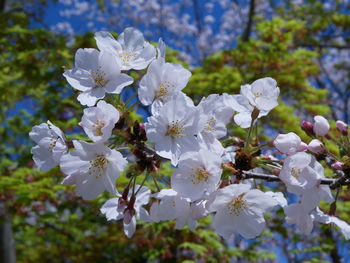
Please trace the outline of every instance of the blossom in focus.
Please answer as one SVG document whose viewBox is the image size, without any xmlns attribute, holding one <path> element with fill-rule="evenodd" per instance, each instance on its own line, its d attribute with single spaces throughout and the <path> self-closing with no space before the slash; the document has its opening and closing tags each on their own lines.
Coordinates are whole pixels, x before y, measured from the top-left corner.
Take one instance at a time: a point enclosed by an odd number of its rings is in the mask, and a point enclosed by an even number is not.
<svg viewBox="0 0 350 263">
<path fill-rule="evenodd" d="M 75 56 L 75 68 L 65 71 L 63 75 L 71 86 L 81 92 L 78 96 L 78 100 L 82 105 L 93 106 L 96 104 L 97 100 L 105 98 L 105 93 L 110 93 L 119 94 L 125 86 L 127 86 L 133 83 L 133 79 L 126 74 L 120 72 L 120 68 L 115 57 L 108 52 L 104 51 L 99 52 L 98 50 L 90 48 L 83 49 L 78 49 Z"/>
<path fill-rule="evenodd" d="M 227 133 L 226 125 L 229 123 L 233 115 L 234 111 L 230 106 L 226 104 L 225 96 L 230 96 L 226 94 L 219 96 L 221 95 L 216 94 L 212 94 L 207 97 L 201 100 L 197 107 L 201 110 L 201 120 L 204 124 L 204 128 L 198 135 L 199 140 L 202 146 L 203 147 L 220 155 L 224 154 L 224 149 L 221 143 L 218 139 L 223 138 Z"/>
<path fill-rule="evenodd" d="M 324 173 L 324 169 L 322 165 L 318 162 L 316 160 L 314 156 L 303 153 L 299 153 L 287 158 L 290 158 L 287 165 L 295 166 L 294 171 L 292 167 L 289 172 L 289 176 L 286 172 L 285 167 L 281 170 L 280 177 L 282 181 L 286 183 L 288 191 L 297 195 L 301 196 L 301 204 L 307 212 L 312 210 L 316 208 L 321 200 L 329 203 L 334 200 L 329 187 L 330 186 L 321 184 L 321 180 L 325 178 Z M 304 161 L 300 160 L 304 157 Z M 285 166 L 287 162 L 286 159 Z"/>
<path fill-rule="evenodd" d="M 285 159 L 284 164 L 280 172 L 280 179 L 288 186 L 295 186 L 299 187 L 303 189 L 309 189 L 315 186 L 317 182 L 318 178 L 317 172 L 310 166 L 312 159 L 311 155 L 304 152 L 299 152 L 289 156 Z"/>
<path fill-rule="evenodd" d="M 113 129 L 116 123 L 118 122 L 120 115 L 117 109 L 113 105 L 109 104 L 104 101 L 99 101 L 96 107 L 92 107 L 84 109 L 84 114 L 80 123 L 79 124 L 92 141 L 101 143 L 106 141 L 110 138 Z"/>
<path fill-rule="evenodd" d="M 217 191 L 214 200 L 209 206 L 209 212 L 216 212 L 213 221 L 213 226 L 216 232 L 217 233 L 226 239 L 229 239 L 236 231 L 245 238 L 253 238 L 261 234 L 265 227 L 264 213 L 269 211 L 278 204 L 271 196 L 266 194 L 259 190 L 255 189 L 251 189 L 251 186 L 246 184 L 232 184 Z"/>
<path fill-rule="evenodd" d="M 254 81 L 250 86 L 249 84 L 241 86 L 241 94 L 246 97 L 251 105 L 259 110 L 270 111 L 279 104 L 277 101 L 280 91 L 275 80 L 269 77 L 265 77 Z"/>
<path fill-rule="evenodd" d="M 314 117 L 314 122 L 313 129 L 314 133 L 318 136 L 324 136 L 328 133 L 330 126 L 327 120 L 323 116 L 319 116 L 319 115 Z"/>
<path fill-rule="evenodd" d="M 130 27 L 127 28 L 119 35 L 117 41 L 109 32 L 101 31 L 95 33 L 95 37 L 97 46 L 101 51 L 107 51 L 112 54 L 113 54 L 117 61 L 120 66 L 121 70 L 128 70 L 132 69 L 139 70 L 146 68 L 149 64 L 156 56 L 156 50 L 149 42 L 145 41 L 142 33 L 138 30 L 134 28 Z"/>
<path fill-rule="evenodd" d="M 189 152 L 182 155 L 179 161 L 178 166 L 175 170 L 171 178 L 171 185 L 174 190 L 183 197 L 188 198 L 192 201 L 196 201 L 203 197 L 204 193 L 211 193 L 215 191 L 220 181 L 222 171 L 221 166 L 221 158 L 216 154 L 202 148 L 199 152 Z"/>
<path fill-rule="evenodd" d="M 143 77 L 140 82 L 140 86 L 138 90 L 138 95 L 140 100 L 143 105 L 149 105 L 153 103 L 152 108 L 152 113 L 156 112 L 163 104 L 171 99 L 174 95 L 182 90 L 187 84 L 192 73 L 179 65 L 171 63 L 165 63 L 164 59 L 160 58 L 153 61 L 148 68 L 147 73 Z"/>
<path fill-rule="evenodd" d="M 199 133 L 202 129 L 200 125 L 200 111 L 194 106 L 189 103 L 187 98 L 183 95 L 178 95 L 173 97 L 170 101 L 166 102 L 155 115 L 148 117 L 148 122 L 144 124 L 148 140 L 155 143 L 155 151 L 161 156 L 165 158 L 171 159 L 171 163 L 176 166 L 181 155 L 186 152 L 199 150 L 199 144 L 195 135 Z"/>
<path fill-rule="evenodd" d="M 132 237 L 136 229 L 136 219 L 146 222 L 150 221 L 148 212 L 143 206 L 148 204 L 151 195 L 151 191 L 145 186 L 135 185 L 135 191 L 138 191 L 135 197 L 134 203 L 130 209 L 133 209 L 135 215 L 131 215 L 131 218 L 127 220 L 123 220 L 124 231 L 128 238 Z M 111 220 L 119 220 L 127 216 L 129 216 L 127 212 L 128 211 L 125 207 L 121 207 L 119 203 L 119 198 L 113 198 L 106 201 L 100 209 L 101 213 L 105 215 L 108 221 Z M 130 202 L 132 194 L 130 190 L 127 197 Z"/>
<path fill-rule="evenodd" d="M 295 203 L 288 206 L 284 207 L 284 211 L 286 215 L 286 222 L 290 224 L 296 224 L 301 232 L 306 235 L 310 234 L 313 228 L 313 218 L 310 213 L 310 212 L 305 209 L 300 203 Z"/>
<path fill-rule="evenodd" d="M 62 183 L 70 185 L 76 185 L 76 191 L 77 195 L 81 196 L 86 200 L 91 200 L 101 193 L 106 190 L 112 194 L 116 194 L 115 182 L 121 171 L 123 171 L 127 163 L 126 159 L 122 156 L 120 152 L 97 143 L 89 143 L 82 141 L 77 141 L 73 141 L 75 149 L 62 157 L 60 163 L 61 170 L 66 176 Z"/>
<path fill-rule="evenodd" d="M 33 155 L 33 159 L 37 167 L 42 171 L 47 171 L 58 165 L 61 158 L 67 151 L 68 148 L 66 144 L 65 137 L 63 133 L 59 128 L 54 125 L 48 120 L 47 123 L 43 123 L 39 125 L 34 126 L 29 134 L 30 138 L 38 145 L 32 147 L 31 152 Z"/>
</svg>

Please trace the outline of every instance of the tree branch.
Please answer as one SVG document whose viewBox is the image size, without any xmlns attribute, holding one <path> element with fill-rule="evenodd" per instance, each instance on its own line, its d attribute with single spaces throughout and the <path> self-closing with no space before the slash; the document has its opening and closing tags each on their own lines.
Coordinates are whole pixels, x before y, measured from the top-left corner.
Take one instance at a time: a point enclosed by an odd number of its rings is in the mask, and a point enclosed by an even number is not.
<svg viewBox="0 0 350 263">
<path fill-rule="evenodd" d="M 248 21 L 244 32 L 242 37 L 242 41 L 245 42 L 247 42 L 249 39 L 252 29 L 253 23 L 253 19 L 255 12 L 255 0 L 251 0 L 250 2 L 249 11 Z"/>
<path fill-rule="evenodd" d="M 256 173 L 248 171 L 243 171 L 242 179 L 259 179 L 264 180 L 270 182 L 278 182 L 282 180 L 278 177 L 279 176 L 264 174 L 260 173 Z M 329 186 L 333 189 L 343 185 L 350 185 L 350 180 L 348 179 L 347 179 L 340 181 L 341 177 L 340 179 L 335 179 L 323 178 L 325 179 L 321 179 L 320 184 L 327 185 L 331 185 Z M 332 186 L 333 185 L 336 187 L 332 188 Z"/>
</svg>

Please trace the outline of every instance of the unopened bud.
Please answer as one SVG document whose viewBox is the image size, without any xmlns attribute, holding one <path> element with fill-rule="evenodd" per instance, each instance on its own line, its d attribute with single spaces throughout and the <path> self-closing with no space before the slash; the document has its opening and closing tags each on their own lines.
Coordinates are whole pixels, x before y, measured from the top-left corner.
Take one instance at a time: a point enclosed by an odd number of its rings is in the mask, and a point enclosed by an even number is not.
<svg viewBox="0 0 350 263">
<path fill-rule="evenodd" d="M 298 152 L 302 152 L 307 150 L 308 146 L 306 143 L 302 142 L 301 142 L 297 150 Z"/>
<path fill-rule="evenodd" d="M 117 211 L 120 212 L 124 211 L 126 207 L 127 203 L 127 201 L 121 197 L 118 199 L 118 202 Z"/>
<path fill-rule="evenodd" d="M 314 133 L 318 136 L 324 136 L 328 133 L 330 126 L 327 120 L 322 116 L 319 115 L 314 117 L 314 125 L 313 129 Z"/>
<path fill-rule="evenodd" d="M 345 164 L 341 163 L 343 162 L 338 161 L 334 162 L 331 166 L 333 169 L 338 170 L 342 170 L 343 169 L 343 165 Z"/>
<path fill-rule="evenodd" d="M 348 125 L 342 121 L 338 120 L 337 122 L 336 120 L 336 126 L 338 130 L 343 134 L 341 135 L 347 136 L 348 134 Z"/>
<path fill-rule="evenodd" d="M 310 122 L 303 120 L 301 123 L 301 127 L 307 135 L 312 136 L 316 135 L 314 133 L 313 126 Z"/>
<path fill-rule="evenodd" d="M 131 221 L 133 216 L 135 215 L 135 211 L 132 207 L 132 209 L 128 208 L 126 210 L 125 208 L 124 215 L 124 220 L 123 218 L 124 223 L 128 225 L 128 223 L 129 225 Z"/>
<path fill-rule="evenodd" d="M 308 150 L 316 154 L 320 154 L 320 153 L 324 152 L 325 149 L 323 145 L 319 140 L 315 139 L 311 141 L 308 146 Z"/>
</svg>

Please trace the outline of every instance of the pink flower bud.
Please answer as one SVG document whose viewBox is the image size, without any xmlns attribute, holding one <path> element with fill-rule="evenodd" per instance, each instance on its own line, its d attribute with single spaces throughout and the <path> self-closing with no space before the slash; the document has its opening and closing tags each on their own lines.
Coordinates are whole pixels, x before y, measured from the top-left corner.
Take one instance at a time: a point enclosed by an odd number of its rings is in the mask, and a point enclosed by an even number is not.
<svg viewBox="0 0 350 263">
<path fill-rule="evenodd" d="M 330 126 L 327 120 L 322 116 L 317 115 L 317 116 L 314 117 L 314 124 L 313 129 L 314 133 L 318 136 L 324 136 L 328 133 Z"/>
<path fill-rule="evenodd" d="M 331 165 L 333 169 L 338 170 L 342 170 L 343 168 L 343 163 L 339 161 L 334 162 L 332 165 Z"/>
<path fill-rule="evenodd" d="M 126 200 L 121 197 L 118 199 L 118 203 L 117 210 L 119 212 L 124 211 L 124 208 L 125 210 L 127 204 Z"/>
<path fill-rule="evenodd" d="M 306 143 L 302 142 L 301 141 L 300 145 L 297 150 L 298 152 L 302 152 L 307 150 L 308 146 Z"/>
<path fill-rule="evenodd" d="M 301 127 L 307 135 L 312 136 L 316 135 L 314 133 L 313 126 L 310 122 L 303 120 L 301 123 Z"/>
<path fill-rule="evenodd" d="M 342 121 L 338 120 L 337 122 L 336 120 L 336 126 L 339 131 L 341 131 L 344 136 L 347 136 L 348 134 L 348 125 Z"/>
<path fill-rule="evenodd" d="M 295 133 L 291 132 L 287 134 L 280 134 L 276 137 L 274 141 L 274 145 L 281 153 L 290 154 L 295 153 L 298 149 L 300 145 L 301 141 L 301 139 Z"/>
<path fill-rule="evenodd" d="M 319 140 L 315 139 L 311 141 L 308 146 L 308 150 L 316 154 L 318 154 L 324 152 L 325 149 L 323 145 Z"/>
<path fill-rule="evenodd" d="M 124 215 L 124 220 L 123 218 L 124 223 L 128 225 L 128 223 L 129 225 L 131 221 L 133 216 L 134 216 L 135 212 L 136 211 L 132 208 L 133 209 L 128 208 L 126 210 L 125 208 Z"/>
</svg>

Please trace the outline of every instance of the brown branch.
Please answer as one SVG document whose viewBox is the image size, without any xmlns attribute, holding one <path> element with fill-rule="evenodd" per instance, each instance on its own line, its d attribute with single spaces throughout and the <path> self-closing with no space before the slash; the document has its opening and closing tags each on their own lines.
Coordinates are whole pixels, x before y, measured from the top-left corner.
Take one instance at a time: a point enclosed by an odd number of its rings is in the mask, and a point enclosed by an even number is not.
<svg viewBox="0 0 350 263">
<path fill-rule="evenodd" d="M 281 180 L 278 176 L 265 174 L 260 173 L 256 173 L 248 171 L 243 171 L 242 179 L 259 179 L 264 180 L 270 182 L 280 182 Z M 350 185 L 350 181 L 349 179 L 339 182 L 340 179 L 335 179 L 323 178 L 325 179 L 321 179 L 320 184 L 327 185 L 331 185 L 329 186 L 333 189 L 335 188 L 332 188 L 332 185 L 336 185 L 335 189 L 336 188 L 343 185 Z"/>
<path fill-rule="evenodd" d="M 255 12 L 255 0 L 250 0 L 249 13 L 248 17 L 248 21 L 244 32 L 242 37 L 242 41 L 245 42 L 247 42 L 249 39 L 252 29 L 253 23 L 253 19 Z"/>
</svg>

